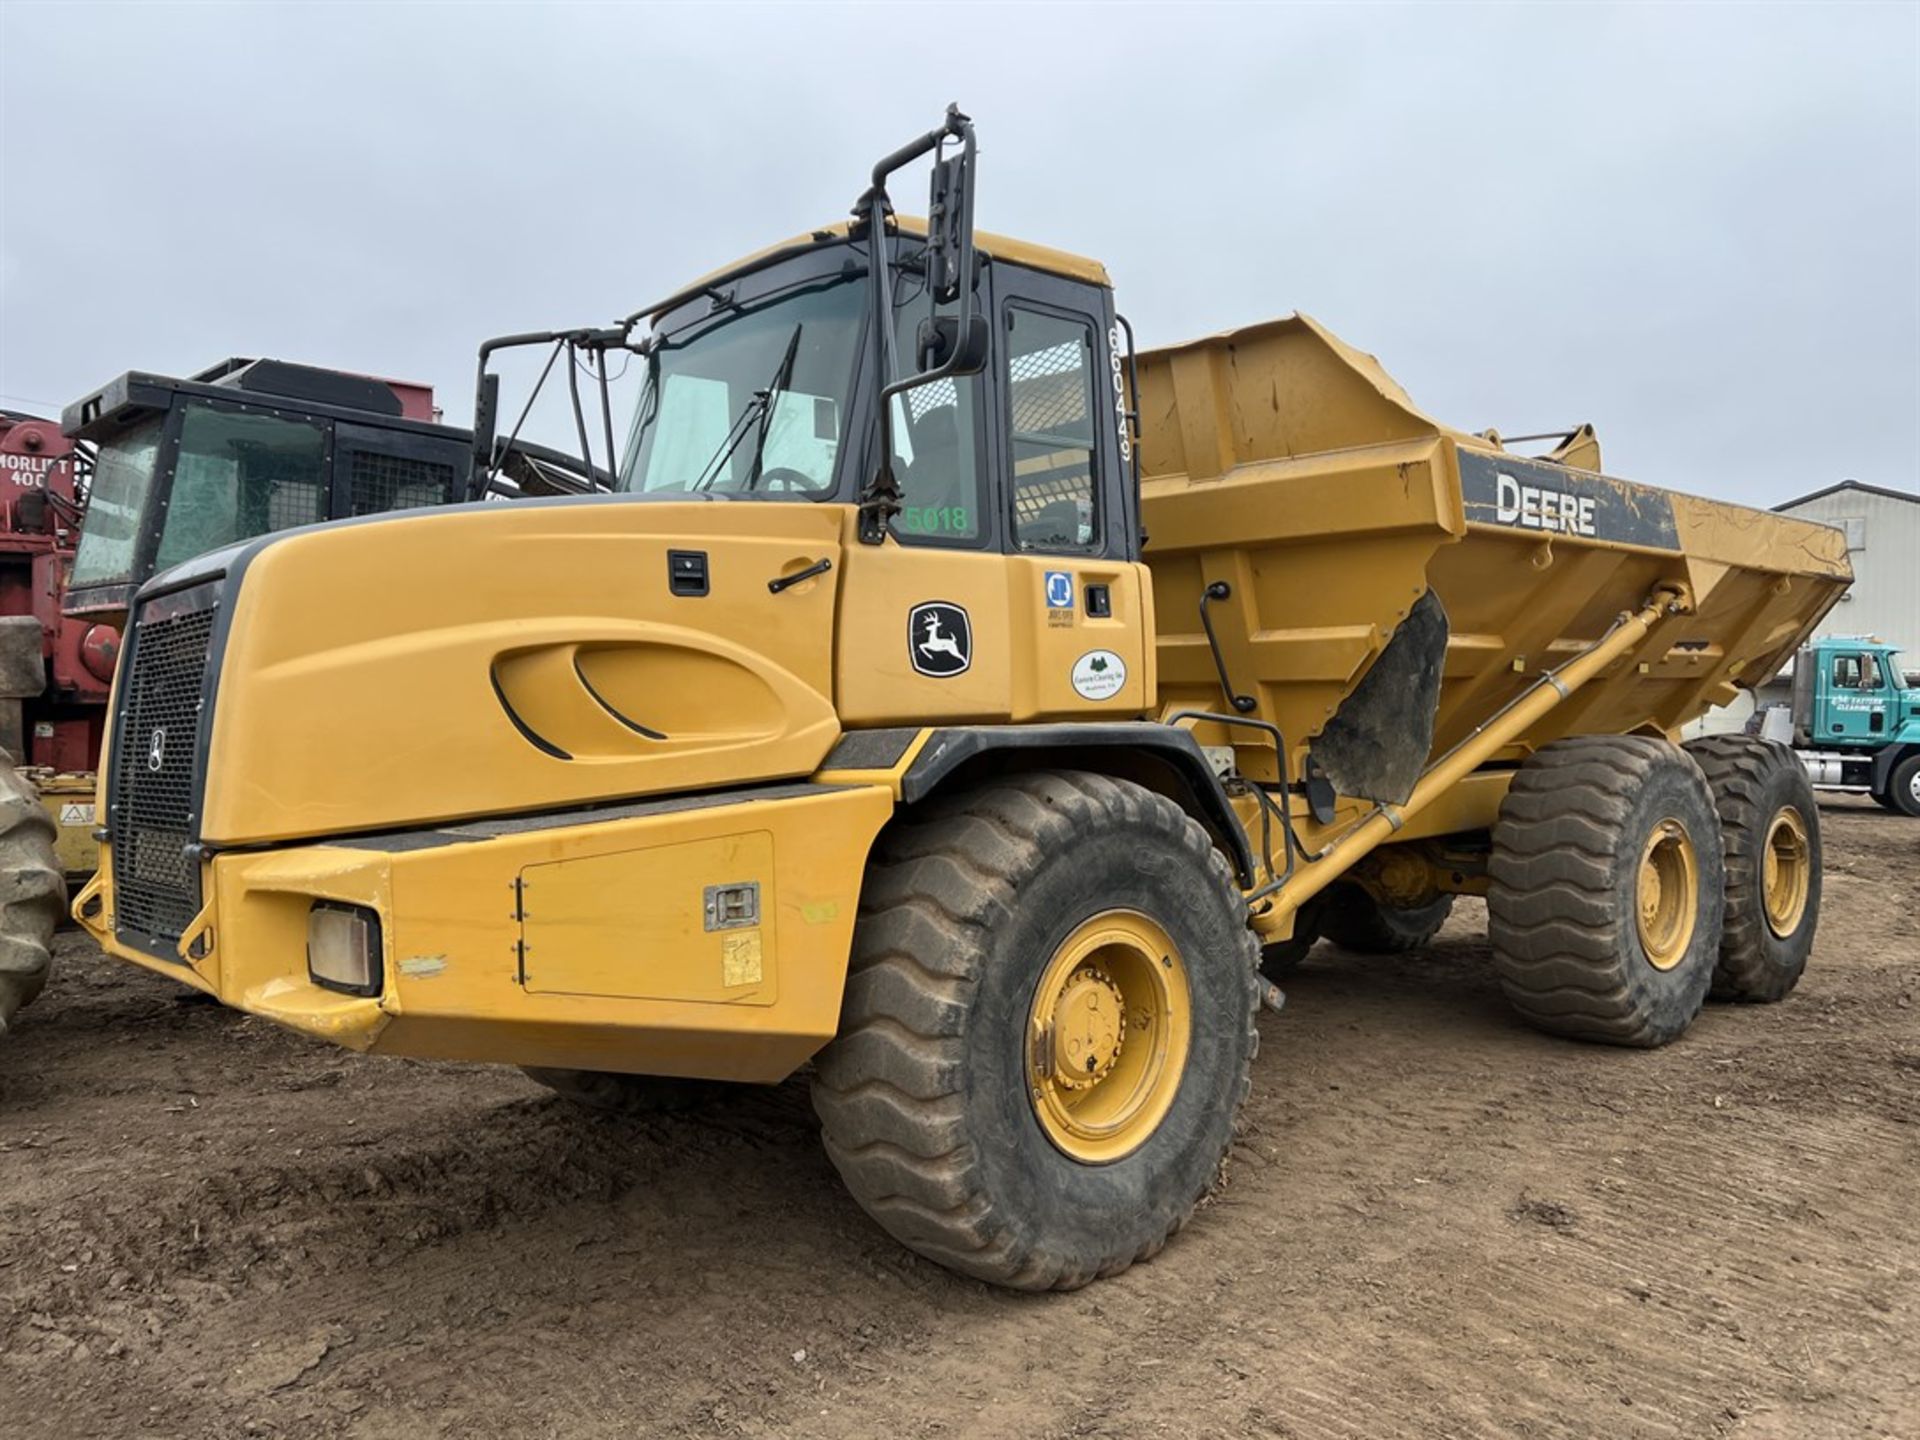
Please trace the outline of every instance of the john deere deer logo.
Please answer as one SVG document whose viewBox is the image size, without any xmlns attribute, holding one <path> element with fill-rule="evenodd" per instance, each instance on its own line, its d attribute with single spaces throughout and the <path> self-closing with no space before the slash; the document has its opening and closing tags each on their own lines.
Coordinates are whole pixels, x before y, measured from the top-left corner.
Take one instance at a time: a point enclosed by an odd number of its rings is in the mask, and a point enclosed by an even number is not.
<svg viewBox="0 0 1920 1440">
<path fill-rule="evenodd" d="M 913 667 L 918 673 L 935 678 L 950 678 L 965 672 L 971 665 L 971 631 L 969 617 L 963 607 L 947 602 L 928 602 L 914 607 L 909 616 L 909 655 Z"/>
</svg>

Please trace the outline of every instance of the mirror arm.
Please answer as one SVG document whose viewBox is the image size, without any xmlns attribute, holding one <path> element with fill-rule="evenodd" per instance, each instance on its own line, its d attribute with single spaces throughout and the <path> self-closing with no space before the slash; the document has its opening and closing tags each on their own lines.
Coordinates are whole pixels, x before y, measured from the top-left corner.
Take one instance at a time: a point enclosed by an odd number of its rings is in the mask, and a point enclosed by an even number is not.
<svg viewBox="0 0 1920 1440">
<path fill-rule="evenodd" d="M 976 142 L 970 119 L 950 103 L 943 125 L 883 157 L 872 169 L 872 184 L 856 204 L 856 214 L 864 209 L 872 255 L 869 266 L 874 347 L 879 379 L 879 455 L 875 473 L 859 499 L 859 539 L 866 544 L 883 543 L 891 517 L 899 511 L 901 495 L 893 470 L 891 400 L 903 391 L 956 374 L 965 348 L 957 344 L 945 362 L 934 369 L 895 381 L 892 340 L 892 282 L 886 247 L 886 217 L 892 209 L 884 184 L 893 172 L 924 155 L 936 152 L 949 138 L 961 141 L 963 173 L 960 270 L 960 335 L 965 336 L 976 310 L 972 213 L 972 175 Z M 936 216 L 928 216 L 928 245 L 931 250 Z"/>
<path fill-rule="evenodd" d="M 630 337 L 637 319 L 629 318 L 609 328 L 579 327 L 565 331 L 525 332 L 492 338 L 483 342 L 478 351 L 472 449 L 472 472 L 468 486 L 468 499 L 483 500 L 498 469 L 496 435 L 500 378 L 487 369 L 492 356 L 501 350 L 551 344 L 555 347 L 506 444 L 511 447 L 551 371 L 554 362 L 563 348 L 569 352 L 570 380 L 577 420 L 580 412 L 576 378 L 572 378 L 573 350 L 584 348 L 598 353 L 604 394 L 606 349 L 635 349 Z M 585 455 L 588 474 L 598 474 L 589 454 Z M 611 446 L 611 409 L 607 413 L 609 442 Z M 643 340 L 635 353 L 644 353 L 647 342 Z M 588 448 L 581 433 L 583 452 Z M 610 452 L 609 473 L 614 463 Z"/>
</svg>

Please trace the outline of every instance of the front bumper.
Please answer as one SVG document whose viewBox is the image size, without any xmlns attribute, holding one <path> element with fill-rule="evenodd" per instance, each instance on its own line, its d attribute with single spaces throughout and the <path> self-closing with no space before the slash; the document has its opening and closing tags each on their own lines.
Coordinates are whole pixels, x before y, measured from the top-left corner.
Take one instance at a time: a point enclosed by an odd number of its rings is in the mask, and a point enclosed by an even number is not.
<svg viewBox="0 0 1920 1440">
<path fill-rule="evenodd" d="M 883 786 L 797 785 L 266 851 L 216 853 L 201 866 L 204 906 L 172 958 L 158 958 L 118 939 L 114 930 L 111 854 L 75 904 L 75 916 L 109 953 L 213 994 L 225 1003 L 354 1050 L 386 1054 L 767 1082 L 783 1079 L 830 1039 L 836 1027 L 862 873 L 871 842 L 892 812 L 892 794 Z M 345 995 L 312 982 L 305 957 L 309 913 L 318 900 L 366 907 L 381 917 L 381 993 L 367 997 Z M 754 918 L 710 912 L 714 888 L 754 892 Z"/>
</svg>

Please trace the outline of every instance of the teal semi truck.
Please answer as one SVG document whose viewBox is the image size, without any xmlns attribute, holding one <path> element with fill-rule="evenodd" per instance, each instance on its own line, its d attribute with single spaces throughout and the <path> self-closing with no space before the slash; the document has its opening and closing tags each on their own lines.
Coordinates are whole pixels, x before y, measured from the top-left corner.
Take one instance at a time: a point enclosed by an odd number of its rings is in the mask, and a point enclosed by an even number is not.
<svg viewBox="0 0 1920 1440">
<path fill-rule="evenodd" d="M 1901 669 L 1898 649 L 1871 637 L 1831 636 L 1820 638 L 1799 653 L 1794 666 L 1791 712 L 1792 740 L 1815 787 L 1868 793 L 1885 808 L 1907 816 L 1920 817 L 1920 689 L 1910 687 Z"/>
</svg>

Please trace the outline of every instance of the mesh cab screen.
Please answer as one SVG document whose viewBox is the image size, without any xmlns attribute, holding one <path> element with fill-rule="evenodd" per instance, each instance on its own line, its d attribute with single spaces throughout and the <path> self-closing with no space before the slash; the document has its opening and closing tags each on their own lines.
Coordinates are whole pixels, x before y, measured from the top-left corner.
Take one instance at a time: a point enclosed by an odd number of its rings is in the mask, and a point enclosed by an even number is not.
<svg viewBox="0 0 1920 1440">
<path fill-rule="evenodd" d="M 362 515 L 448 504 L 454 499 L 455 467 L 448 463 L 405 456 L 357 450 L 352 453 L 350 470 L 351 514 Z"/>
</svg>

